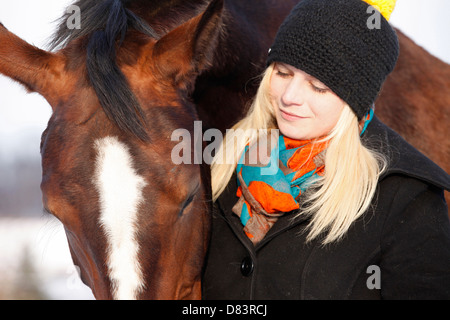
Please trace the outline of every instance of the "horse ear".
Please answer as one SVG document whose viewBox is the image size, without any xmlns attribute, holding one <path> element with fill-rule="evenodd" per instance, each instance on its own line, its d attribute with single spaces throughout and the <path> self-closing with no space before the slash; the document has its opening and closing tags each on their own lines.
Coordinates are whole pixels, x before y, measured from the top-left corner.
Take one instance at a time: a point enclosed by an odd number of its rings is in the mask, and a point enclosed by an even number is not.
<svg viewBox="0 0 450 320">
<path fill-rule="evenodd" d="M 222 31 L 222 22 L 223 0 L 213 0 L 204 12 L 188 21 L 167 34 L 156 43 L 153 49 L 152 59 L 158 72 L 165 78 L 170 77 L 174 82 L 177 87 L 190 90 L 197 76 L 212 65 L 214 54 L 218 45 L 220 35 Z"/>
<path fill-rule="evenodd" d="M 42 50 L 31 45 L 10 32 L 0 22 L 0 73 L 18 82 L 27 88 L 29 92 L 37 92 L 44 96 L 53 108 L 56 106 L 63 87 L 67 84 L 64 73 L 60 70 L 64 70 L 64 62 L 61 56 Z"/>
</svg>

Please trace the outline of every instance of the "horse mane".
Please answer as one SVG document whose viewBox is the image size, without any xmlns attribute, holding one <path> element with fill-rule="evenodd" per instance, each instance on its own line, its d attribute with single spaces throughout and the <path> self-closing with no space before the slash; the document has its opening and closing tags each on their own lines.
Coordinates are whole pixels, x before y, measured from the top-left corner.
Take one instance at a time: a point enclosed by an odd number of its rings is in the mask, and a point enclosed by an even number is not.
<svg viewBox="0 0 450 320">
<path fill-rule="evenodd" d="M 159 35 L 144 21 L 124 6 L 131 1 L 115 0 L 79 0 L 73 3 L 81 9 L 81 29 L 70 30 L 65 23 L 70 16 L 67 12 L 60 20 L 60 24 L 50 44 L 50 48 L 53 50 L 61 46 L 65 46 L 73 40 L 83 37 L 88 37 L 86 63 L 89 80 L 95 91 L 101 105 L 109 119 L 115 123 L 122 131 L 132 134 L 143 141 L 149 141 L 144 113 L 136 97 L 130 88 L 127 80 L 117 64 L 116 57 L 116 48 L 120 47 L 128 30 L 133 29 L 157 39 Z"/>
</svg>

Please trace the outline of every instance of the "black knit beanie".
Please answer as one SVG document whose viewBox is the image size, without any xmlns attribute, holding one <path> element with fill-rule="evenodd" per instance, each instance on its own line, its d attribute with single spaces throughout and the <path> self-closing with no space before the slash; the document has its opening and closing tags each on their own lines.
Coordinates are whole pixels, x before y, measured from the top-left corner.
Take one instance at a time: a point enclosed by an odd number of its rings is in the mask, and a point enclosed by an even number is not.
<svg viewBox="0 0 450 320">
<path fill-rule="evenodd" d="M 268 66 L 273 62 L 282 62 L 293 66 L 315 77 L 326 85 L 352 108 L 360 121 L 374 103 L 386 78 L 394 69 L 399 53 L 399 45 L 397 35 L 389 23 L 382 15 L 378 14 L 379 25 L 372 25 L 374 12 L 367 3 L 361 0 L 302 0 L 292 11 L 281 26 L 269 53 L 267 62 Z"/>
</svg>

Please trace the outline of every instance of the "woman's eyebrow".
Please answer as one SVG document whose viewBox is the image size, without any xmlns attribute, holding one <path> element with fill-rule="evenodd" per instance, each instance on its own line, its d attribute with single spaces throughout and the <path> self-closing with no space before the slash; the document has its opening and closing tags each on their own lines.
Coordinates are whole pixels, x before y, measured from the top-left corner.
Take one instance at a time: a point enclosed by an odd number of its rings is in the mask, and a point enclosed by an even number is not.
<svg viewBox="0 0 450 320">
<path fill-rule="evenodd" d="M 323 82 L 311 75 L 304 71 L 300 70 L 301 72 L 305 74 L 305 78 L 309 81 L 312 81 L 317 83 L 323 86 L 325 89 L 329 89 Z M 281 62 L 276 62 L 277 66 L 279 66 L 292 72 L 295 72 L 296 68 L 293 67 L 285 63 Z"/>
<path fill-rule="evenodd" d="M 326 85 L 321 81 L 313 76 L 312 76 L 308 74 L 305 75 L 307 75 L 306 78 L 310 81 L 315 82 L 320 85 L 324 87 L 325 88 L 329 89 L 327 85 Z"/>
<path fill-rule="evenodd" d="M 290 66 L 286 64 L 281 62 L 277 62 L 276 65 L 276 66 L 281 67 L 288 70 L 293 71 L 288 67 Z"/>
</svg>

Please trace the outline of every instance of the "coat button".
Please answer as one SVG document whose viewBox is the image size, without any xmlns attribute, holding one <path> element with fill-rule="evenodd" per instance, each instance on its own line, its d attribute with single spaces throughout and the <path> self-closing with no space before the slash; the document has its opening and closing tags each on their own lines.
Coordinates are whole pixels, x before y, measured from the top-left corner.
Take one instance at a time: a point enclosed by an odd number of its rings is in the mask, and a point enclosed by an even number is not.
<svg viewBox="0 0 450 320">
<path fill-rule="evenodd" d="M 253 271 L 254 267 L 254 264 L 251 258 L 249 257 L 245 257 L 247 258 L 244 258 L 241 264 L 241 272 L 243 276 L 247 277 L 251 275 Z"/>
</svg>

